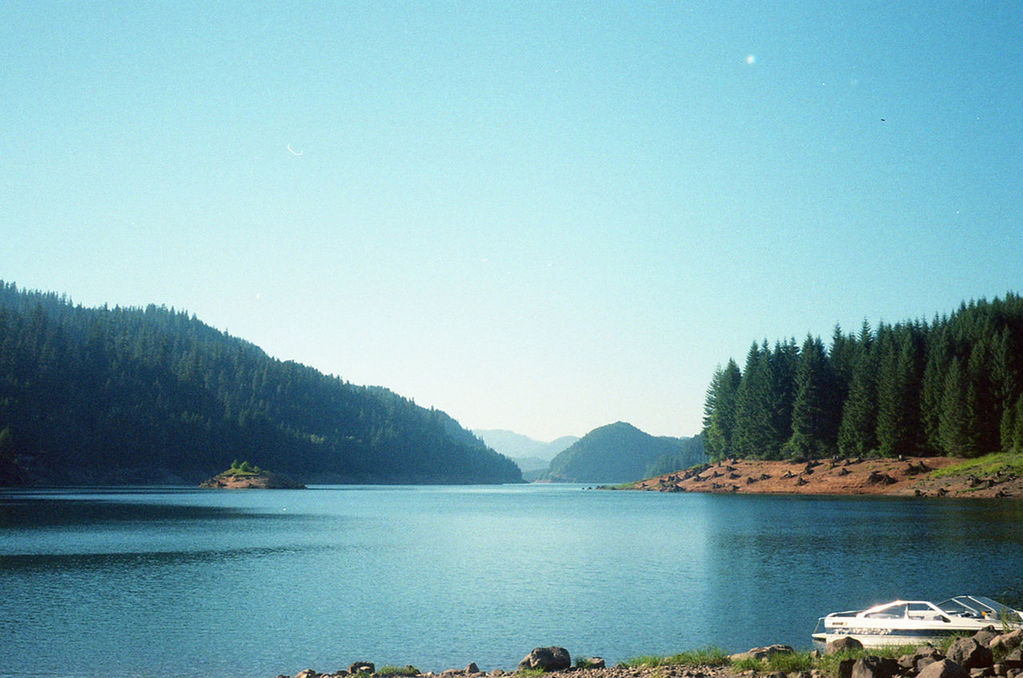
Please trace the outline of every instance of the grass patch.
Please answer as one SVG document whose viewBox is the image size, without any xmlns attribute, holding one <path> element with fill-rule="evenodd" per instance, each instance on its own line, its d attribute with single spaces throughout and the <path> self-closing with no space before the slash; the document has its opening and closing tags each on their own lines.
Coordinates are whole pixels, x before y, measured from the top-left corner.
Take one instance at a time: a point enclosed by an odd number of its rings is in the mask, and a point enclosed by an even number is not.
<svg viewBox="0 0 1023 678">
<path fill-rule="evenodd" d="M 411 665 L 407 665 L 403 667 L 387 665 L 380 667 L 377 671 L 377 673 L 382 676 L 418 676 L 421 672 L 415 667 Z"/>
<path fill-rule="evenodd" d="M 850 659 L 854 660 L 868 656 L 897 659 L 902 655 L 913 654 L 919 645 L 873 647 L 849 651 L 823 657 L 816 651 L 774 654 L 764 660 L 750 659 L 732 661 L 724 650 L 714 647 L 709 647 L 668 656 L 651 655 L 635 657 L 619 663 L 618 668 L 656 669 L 660 667 L 681 666 L 689 667 L 708 666 L 728 666 L 735 675 L 749 670 L 761 675 L 778 672 L 789 674 L 807 671 L 818 671 L 829 678 L 837 678 L 841 661 Z M 944 637 L 934 648 L 944 655 L 952 643 L 962 635 Z"/>
<path fill-rule="evenodd" d="M 601 485 L 597 487 L 597 489 L 610 490 L 629 490 L 636 489 L 638 483 L 643 481 L 631 481 L 612 485 Z"/>
<path fill-rule="evenodd" d="M 987 476 L 996 474 L 1000 471 L 1007 473 L 1013 473 L 1017 475 L 1023 475 L 1023 454 L 999 452 L 989 454 L 940 469 L 933 470 L 928 475 L 932 478 L 939 478 L 969 475 Z"/>
<path fill-rule="evenodd" d="M 731 663 L 733 670 L 739 672 L 751 670 L 759 672 L 781 672 L 786 673 L 808 671 L 820 668 L 820 662 L 813 652 L 798 652 L 794 653 L 777 653 L 772 655 L 765 660 L 746 659 Z M 837 675 L 837 663 L 836 665 L 835 675 Z"/>
<path fill-rule="evenodd" d="M 632 658 L 618 665 L 629 668 L 654 668 L 662 666 L 721 666 L 730 664 L 729 655 L 724 650 L 714 647 L 701 648 L 703 649 L 687 651 L 668 656 L 659 656 L 651 655 Z"/>
</svg>

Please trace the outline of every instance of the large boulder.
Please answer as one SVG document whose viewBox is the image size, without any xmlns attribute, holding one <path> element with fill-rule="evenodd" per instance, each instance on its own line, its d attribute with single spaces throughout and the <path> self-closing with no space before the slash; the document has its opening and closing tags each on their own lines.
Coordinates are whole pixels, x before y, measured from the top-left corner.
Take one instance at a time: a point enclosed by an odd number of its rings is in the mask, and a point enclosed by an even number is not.
<svg viewBox="0 0 1023 678">
<path fill-rule="evenodd" d="M 863 649 L 863 644 L 857 639 L 850 636 L 843 636 L 827 643 L 824 650 L 824 655 L 828 656 L 837 654 L 839 653 Z"/>
<path fill-rule="evenodd" d="M 989 648 L 983 645 L 974 637 L 959 638 L 953 642 L 944 655 L 952 661 L 958 664 L 967 671 L 976 668 L 985 668 L 993 666 L 993 653 Z"/>
<path fill-rule="evenodd" d="M 853 665 L 851 673 L 851 678 L 892 678 L 899 670 L 898 662 L 892 658 L 883 658 L 876 656 L 867 656 L 857 659 Z"/>
<path fill-rule="evenodd" d="M 969 673 L 962 666 L 951 660 L 947 659 L 943 659 L 932 663 L 923 668 L 916 678 L 969 678 Z"/>
<path fill-rule="evenodd" d="M 561 647 L 554 646 L 550 647 L 541 647 L 535 648 L 519 662 L 518 669 L 539 669 L 543 671 L 555 671 L 567 669 L 571 666 L 571 658 L 567 650 Z"/>
<path fill-rule="evenodd" d="M 841 660 L 840 660 L 838 668 L 838 678 L 851 678 L 853 668 L 857 660 L 850 658 L 846 658 Z"/>
<path fill-rule="evenodd" d="M 988 647 L 993 651 L 1001 649 L 1006 651 L 1010 651 L 1015 648 L 1020 646 L 1023 641 L 1023 629 L 1017 629 L 1011 632 L 999 635 L 994 638 L 989 642 Z"/>
<path fill-rule="evenodd" d="M 353 675 L 358 674 L 373 674 L 375 671 L 375 665 L 373 662 L 363 661 L 352 662 L 348 668 L 348 673 Z"/>
<path fill-rule="evenodd" d="M 934 647 L 929 645 L 925 645 L 916 648 L 912 654 L 901 656 L 898 663 L 905 669 L 919 672 L 926 666 L 939 660 L 944 659 L 944 655 Z"/>
<path fill-rule="evenodd" d="M 793 654 L 794 650 L 791 646 L 775 644 L 768 646 L 752 648 L 746 652 L 730 655 L 731 661 L 741 661 L 749 659 L 754 659 L 764 661 L 776 654 Z"/>
<path fill-rule="evenodd" d="M 989 647 L 991 641 L 999 635 L 993 626 L 989 626 L 976 632 L 972 637 L 974 639 L 981 645 L 985 647 Z"/>
</svg>

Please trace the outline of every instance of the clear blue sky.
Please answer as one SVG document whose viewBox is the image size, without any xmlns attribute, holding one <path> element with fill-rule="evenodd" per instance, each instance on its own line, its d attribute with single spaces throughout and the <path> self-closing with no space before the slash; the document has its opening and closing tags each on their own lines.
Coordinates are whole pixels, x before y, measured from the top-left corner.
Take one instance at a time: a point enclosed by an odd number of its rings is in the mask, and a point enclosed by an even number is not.
<svg viewBox="0 0 1023 678">
<path fill-rule="evenodd" d="M 733 357 L 741 363 L 751 342 L 859 329 L 862 320 L 894 322 L 952 311 L 960 301 L 1021 290 L 1023 251 L 1023 4 L 1016 2 L 676 2 L 672 3 L 234 2 L 13 2 L 0 3 L 0 279 L 63 293 L 86 306 L 166 304 L 255 343 L 277 358 L 296 360 L 359 384 L 379 384 L 451 414 L 470 428 L 507 428 L 545 441 L 623 419 L 655 435 L 693 435 L 700 427 L 705 390 L 715 367 Z"/>
</svg>

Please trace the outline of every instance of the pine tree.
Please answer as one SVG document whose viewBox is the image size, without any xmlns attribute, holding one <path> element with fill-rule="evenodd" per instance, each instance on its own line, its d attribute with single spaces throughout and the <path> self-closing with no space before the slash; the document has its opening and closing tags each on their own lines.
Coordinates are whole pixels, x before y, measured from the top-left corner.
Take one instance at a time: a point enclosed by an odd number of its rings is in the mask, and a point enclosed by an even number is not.
<svg viewBox="0 0 1023 678">
<path fill-rule="evenodd" d="M 776 444 L 772 426 L 773 401 L 771 387 L 770 352 L 765 341 L 761 347 L 754 343 L 749 351 L 737 393 L 736 419 L 734 445 L 739 456 L 750 458 L 768 458 Z"/>
<path fill-rule="evenodd" d="M 981 335 L 973 345 L 966 367 L 967 389 L 967 406 L 970 417 L 970 433 L 975 445 L 972 456 L 995 451 L 999 449 L 999 428 L 1001 413 L 992 388 L 989 369 L 990 357 L 986 335 Z"/>
<path fill-rule="evenodd" d="M 734 360 L 730 359 L 725 368 L 716 370 L 707 394 L 707 404 L 705 408 L 704 428 L 702 433 L 708 457 L 713 460 L 721 459 L 734 453 L 734 445 L 733 441 L 737 411 L 738 391 L 741 380 L 740 370 Z"/>
<path fill-rule="evenodd" d="M 877 360 L 876 351 L 871 348 L 863 348 L 857 359 L 850 386 L 849 394 L 844 404 L 838 433 L 837 444 L 840 456 L 855 457 L 869 456 L 877 450 L 877 438 L 876 434 L 877 420 Z"/>
<path fill-rule="evenodd" d="M 921 451 L 923 435 L 920 414 L 919 387 L 922 370 L 919 365 L 920 352 L 916 328 L 902 326 L 885 334 L 886 341 L 881 343 L 879 361 L 877 435 L 879 454 L 884 457 L 891 457 L 903 454 L 914 455 Z"/>
<path fill-rule="evenodd" d="M 796 389 L 795 377 L 799 358 L 799 348 L 793 338 L 783 343 L 776 343 L 774 350 L 769 356 L 770 394 L 769 442 L 765 452 L 765 459 L 779 459 L 783 457 L 782 448 L 792 434 L 792 420 Z"/>
<path fill-rule="evenodd" d="M 951 336 L 947 324 L 932 332 L 927 343 L 927 358 L 921 388 L 921 422 L 923 429 L 925 449 L 938 454 L 942 449 L 942 444 L 939 427 L 946 385 L 946 377 L 953 354 Z"/>
<path fill-rule="evenodd" d="M 973 412 L 968 401 L 968 387 L 966 373 L 957 357 L 953 357 L 946 372 L 945 383 L 945 392 L 942 400 L 941 413 L 939 420 L 939 437 L 942 452 L 948 456 L 965 457 L 976 456 L 977 442 L 972 429 Z"/>
<path fill-rule="evenodd" d="M 854 335 L 843 335 L 840 325 L 836 325 L 833 334 L 831 346 L 828 352 L 828 358 L 834 378 L 834 393 L 833 398 L 835 407 L 840 411 L 843 404 L 848 395 L 857 359 L 862 350 L 861 346 Z M 864 322 L 866 330 L 869 336 L 869 326 Z"/>
<path fill-rule="evenodd" d="M 787 455 L 794 458 L 816 458 L 830 454 L 835 447 L 836 427 L 834 401 L 836 394 L 835 379 L 821 339 L 808 336 L 801 349 L 795 379 L 796 391 L 791 425 L 792 435 L 785 445 Z"/>
</svg>

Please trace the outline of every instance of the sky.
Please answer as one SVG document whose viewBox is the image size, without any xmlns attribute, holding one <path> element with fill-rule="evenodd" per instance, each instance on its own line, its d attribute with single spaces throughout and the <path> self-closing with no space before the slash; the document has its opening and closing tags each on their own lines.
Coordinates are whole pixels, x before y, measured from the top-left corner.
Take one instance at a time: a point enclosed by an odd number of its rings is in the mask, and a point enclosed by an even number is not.
<svg viewBox="0 0 1023 678">
<path fill-rule="evenodd" d="M 624 420 L 654 435 L 697 435 L 713 370 L 734 357 L 741 366 L 751 343 L 859 330 L 860 324 L 933 318 L 971 300 L 1022 291 L 1023 252 L 1023 3 L 1015 2 L 509 2 L 63 2 L 8 0 L 0 4 L 0 278 L 26 288 L 65 293 L 78 305 L 174 306 L 281 359 L 298 361 L 356 384 L 380 385 L 453 416 L 469 429 L 508 429 L 544 441 Z"/>
</svg>

